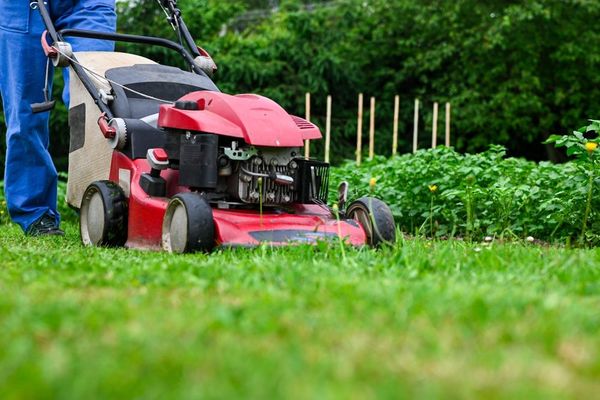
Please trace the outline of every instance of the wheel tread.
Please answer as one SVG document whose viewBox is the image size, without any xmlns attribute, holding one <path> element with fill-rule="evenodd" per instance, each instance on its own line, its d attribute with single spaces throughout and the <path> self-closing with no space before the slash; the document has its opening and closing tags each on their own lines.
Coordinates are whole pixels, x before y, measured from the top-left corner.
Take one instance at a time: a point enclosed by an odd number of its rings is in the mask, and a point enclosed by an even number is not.
<svg viewBox="0 0 600 400">
<path fill-rule="evenodd" d="M 101 196 L 104 208 L 104 215 L 105 219 L 104 224 L 103 238 L 98 245 L 109 247 L 119 247 L 124 245 L 127 241 L 128 225 L 128 200 L 120 186 L 113 181 L 105 180 L 96 181 L 89 185 L 84 194 L 82 202 L 82 206 L 91 190 L 97 191 Z M 80 220 L 80 231 L 84 228 Z"/>
<path fill-rule="evenodd" d="M 385 243 L 394 243 L 396 239 L 396 230 L 394 218 L 390 208 L 386 203 L 376 198 L 367 197 L 363 197 L 353 202 L 348 208 L 347 213 L 350 218 L 356 209 L 361 209 L 372 215 L 376 228 L 377 229 L 372 228 L 373 236 L 368 238 L 370 245 L 374 247 L 380 246 Z"/>
</svg>

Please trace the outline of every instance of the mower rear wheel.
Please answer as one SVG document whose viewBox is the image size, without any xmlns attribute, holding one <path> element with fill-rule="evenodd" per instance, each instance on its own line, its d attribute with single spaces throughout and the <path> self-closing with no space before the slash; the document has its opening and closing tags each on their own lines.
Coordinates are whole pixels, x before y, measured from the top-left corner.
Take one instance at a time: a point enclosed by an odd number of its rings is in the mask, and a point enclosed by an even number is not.
<svg viewBox="0 0 600 400">
<path fill-rule="evenodd" d="M 213 217 L 212 209 L 208 202 L 200 195 L 196 193 L 182 193 L 173 197 L 169 203 L 166 210 L 163 222 L 162 233 L 162 246 L 164 250 L 173 253 L 209 252 L 215 247 L 215 227 Z"/>
<path fill-rule="evenodd" d="M 84 193 L 80 209 L 80 233 L 83 244 L 87 246 L 101 246 L 114 247 L 123 246 L 127 239 L 127 221 L 128 223 L 127 200 L 122 190 L 118 185 L 111 181 L 96 181 L 89 185 Z"/>
<path fill-rule="evenodd" d="M 392 212 L 386 203 L 378 199 L 369 197 L 363 197 L 353 202 L 347 209 L 346 213 L 347 217 L 356 221 L 362 226 L 367 236 L 368 244 L 373 247 L 377 247 L 385 243 L 394 243 L 396 236 L 395 224 Z"/>
</svg>

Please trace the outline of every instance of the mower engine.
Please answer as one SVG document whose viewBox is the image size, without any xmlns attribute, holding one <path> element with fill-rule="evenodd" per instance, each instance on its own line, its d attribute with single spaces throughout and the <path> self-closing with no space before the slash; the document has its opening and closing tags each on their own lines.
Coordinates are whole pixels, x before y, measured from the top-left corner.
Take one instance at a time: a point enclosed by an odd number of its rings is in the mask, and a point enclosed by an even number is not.
<svg viewBox="0 0 600 400">
<path fill-rule="evenodd" d="M 229 183 L 229 194 L 244 203 L 257 204 L 261 201 L 260 193 L 264 194 L 262 201 L 264 205 L 284 205 L 294 203 L 326 203 L 328 192 L 329 166 L 324 163 L 298 158 L 299 148 L 285 149 L 261 149 L 263 150 L 251 149 L 255 154 L 245 160 L 231 161 L 224 155 L 219 160 L 224 164 L 232 163 L 235 167 Z M 228 173 L 228 166 L 220 170 L 220 175 Z"/>
<path fill-rule="evenodd" d="M 301 153 L 303 140 L 320 137 L 320 132 L 316 126 L 300 118 L 291 116 L 275 103 L 268 99 L 253 95 L 232 96 L 207 91 L 191 93 L 172 106 L 162 105 L 158 123 L 165 131 L 167 136 L 165 149 L 168 155 L 171 168 L 179 171 L 179 186 L 187 187 L 192 191 L 203 193 L 206 199 L 221 206 L 248 206 L 261 204 L 265 206 L 282 206 L 294 204 L 324 204 L 328 201 L 329 165 L 319 161 L 305 159 Z"/>
<path fill-rule="evenodd" d="M 211 134 L 171 132 L 169 136 L 167 151 L 175 169 L 179 169 L 179 184 L 204 193 L 211 201 L 233 205 L 256 205 L 261 203 L 265 206 L 279 206 L 297 203 L 326 203 L 328 194 L 329 166 L 322 162 L 300 158 L 300 148 L 257 147 Z"/>
<path fill-rule="evenodd" d="M 222 154 L 219 159 L 220 164 L 225 166 L 218 171 L 221 176 L 225 176 L 232 171 L 229 181 L 229 194 L 235 199 L 248 204 L 258 204 L 261 200 L 261 193 L 264 193 L 263 203 L 267 205 L 279 205 L 288 204 L 294 202 L 298 179 L 296 175 L 298 165 L 294 158 L 298 153 L 297 149 L 264 149 L 260 152 L 251 147 L 241 151 L 243 155 L 241 159 L 236 160 L 231 158 L 231 149 L 224 149 L 230 155 Z"/>
</svg>

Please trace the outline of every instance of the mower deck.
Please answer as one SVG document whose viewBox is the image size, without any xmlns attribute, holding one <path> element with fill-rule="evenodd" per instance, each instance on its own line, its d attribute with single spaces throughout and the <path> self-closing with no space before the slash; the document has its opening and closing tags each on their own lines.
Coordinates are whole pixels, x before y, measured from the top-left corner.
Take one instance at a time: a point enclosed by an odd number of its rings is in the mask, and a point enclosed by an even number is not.
<svg viewBox="0 0 600 400">
<path fill-rule="evenodd" d="M 321 241 L 337 240 L 339 235 L 350 244 L 359 246 L 366 244 L 367 239 L 363 230 L 355 220 L 342 220 L 338 223 L 336 219 L 332 218 L 330 213 L 318 206 L 297 207 L 294 213 L 278 212 L 266 212 L 261 216 L 254 211 L 214 210 L 214 219 L 217 232 L 216 236 L 218 245 L 227 247 L 232 246 L 254 246 L 264 243 L 275 245 L 287 245 L 293 243 L 314 243 Z"/>
</svg>

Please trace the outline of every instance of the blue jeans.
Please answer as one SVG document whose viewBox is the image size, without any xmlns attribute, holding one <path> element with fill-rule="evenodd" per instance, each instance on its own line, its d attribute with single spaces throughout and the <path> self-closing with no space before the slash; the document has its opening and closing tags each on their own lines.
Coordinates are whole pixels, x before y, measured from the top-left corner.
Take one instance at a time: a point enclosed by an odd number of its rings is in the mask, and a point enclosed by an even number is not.
<svg viewBox="0 0 600 400">
<path fill-rule="evenodd" d="M 45 28 L 39 11 L 30 8 L 30 0 L 0 0 L 0 88 L 7 127 L 6 138 L 5 194 L 11 219 L 25 231 L 43 215 L 48 214 L 60 221 L 60 216 L 57 210 L 57 172 L 48 150 L 49 142 L 49 112 L 33 114 L 30 104 L 44 102 L 43 89 L 45 82 L 46 58 L 39 41 Z M 47 0 L 49 10 L 57 30 L 69 28 L 114 32 L 116 27 L 115 0 Z M 112 42 L 78 38 L 66 38 L 72 45 L 74 51 L 112 51 L 115 46 Z M 68 105 L 68 71 L 65 70 L 65 91 L 62 96 Z"/>
</svg>

